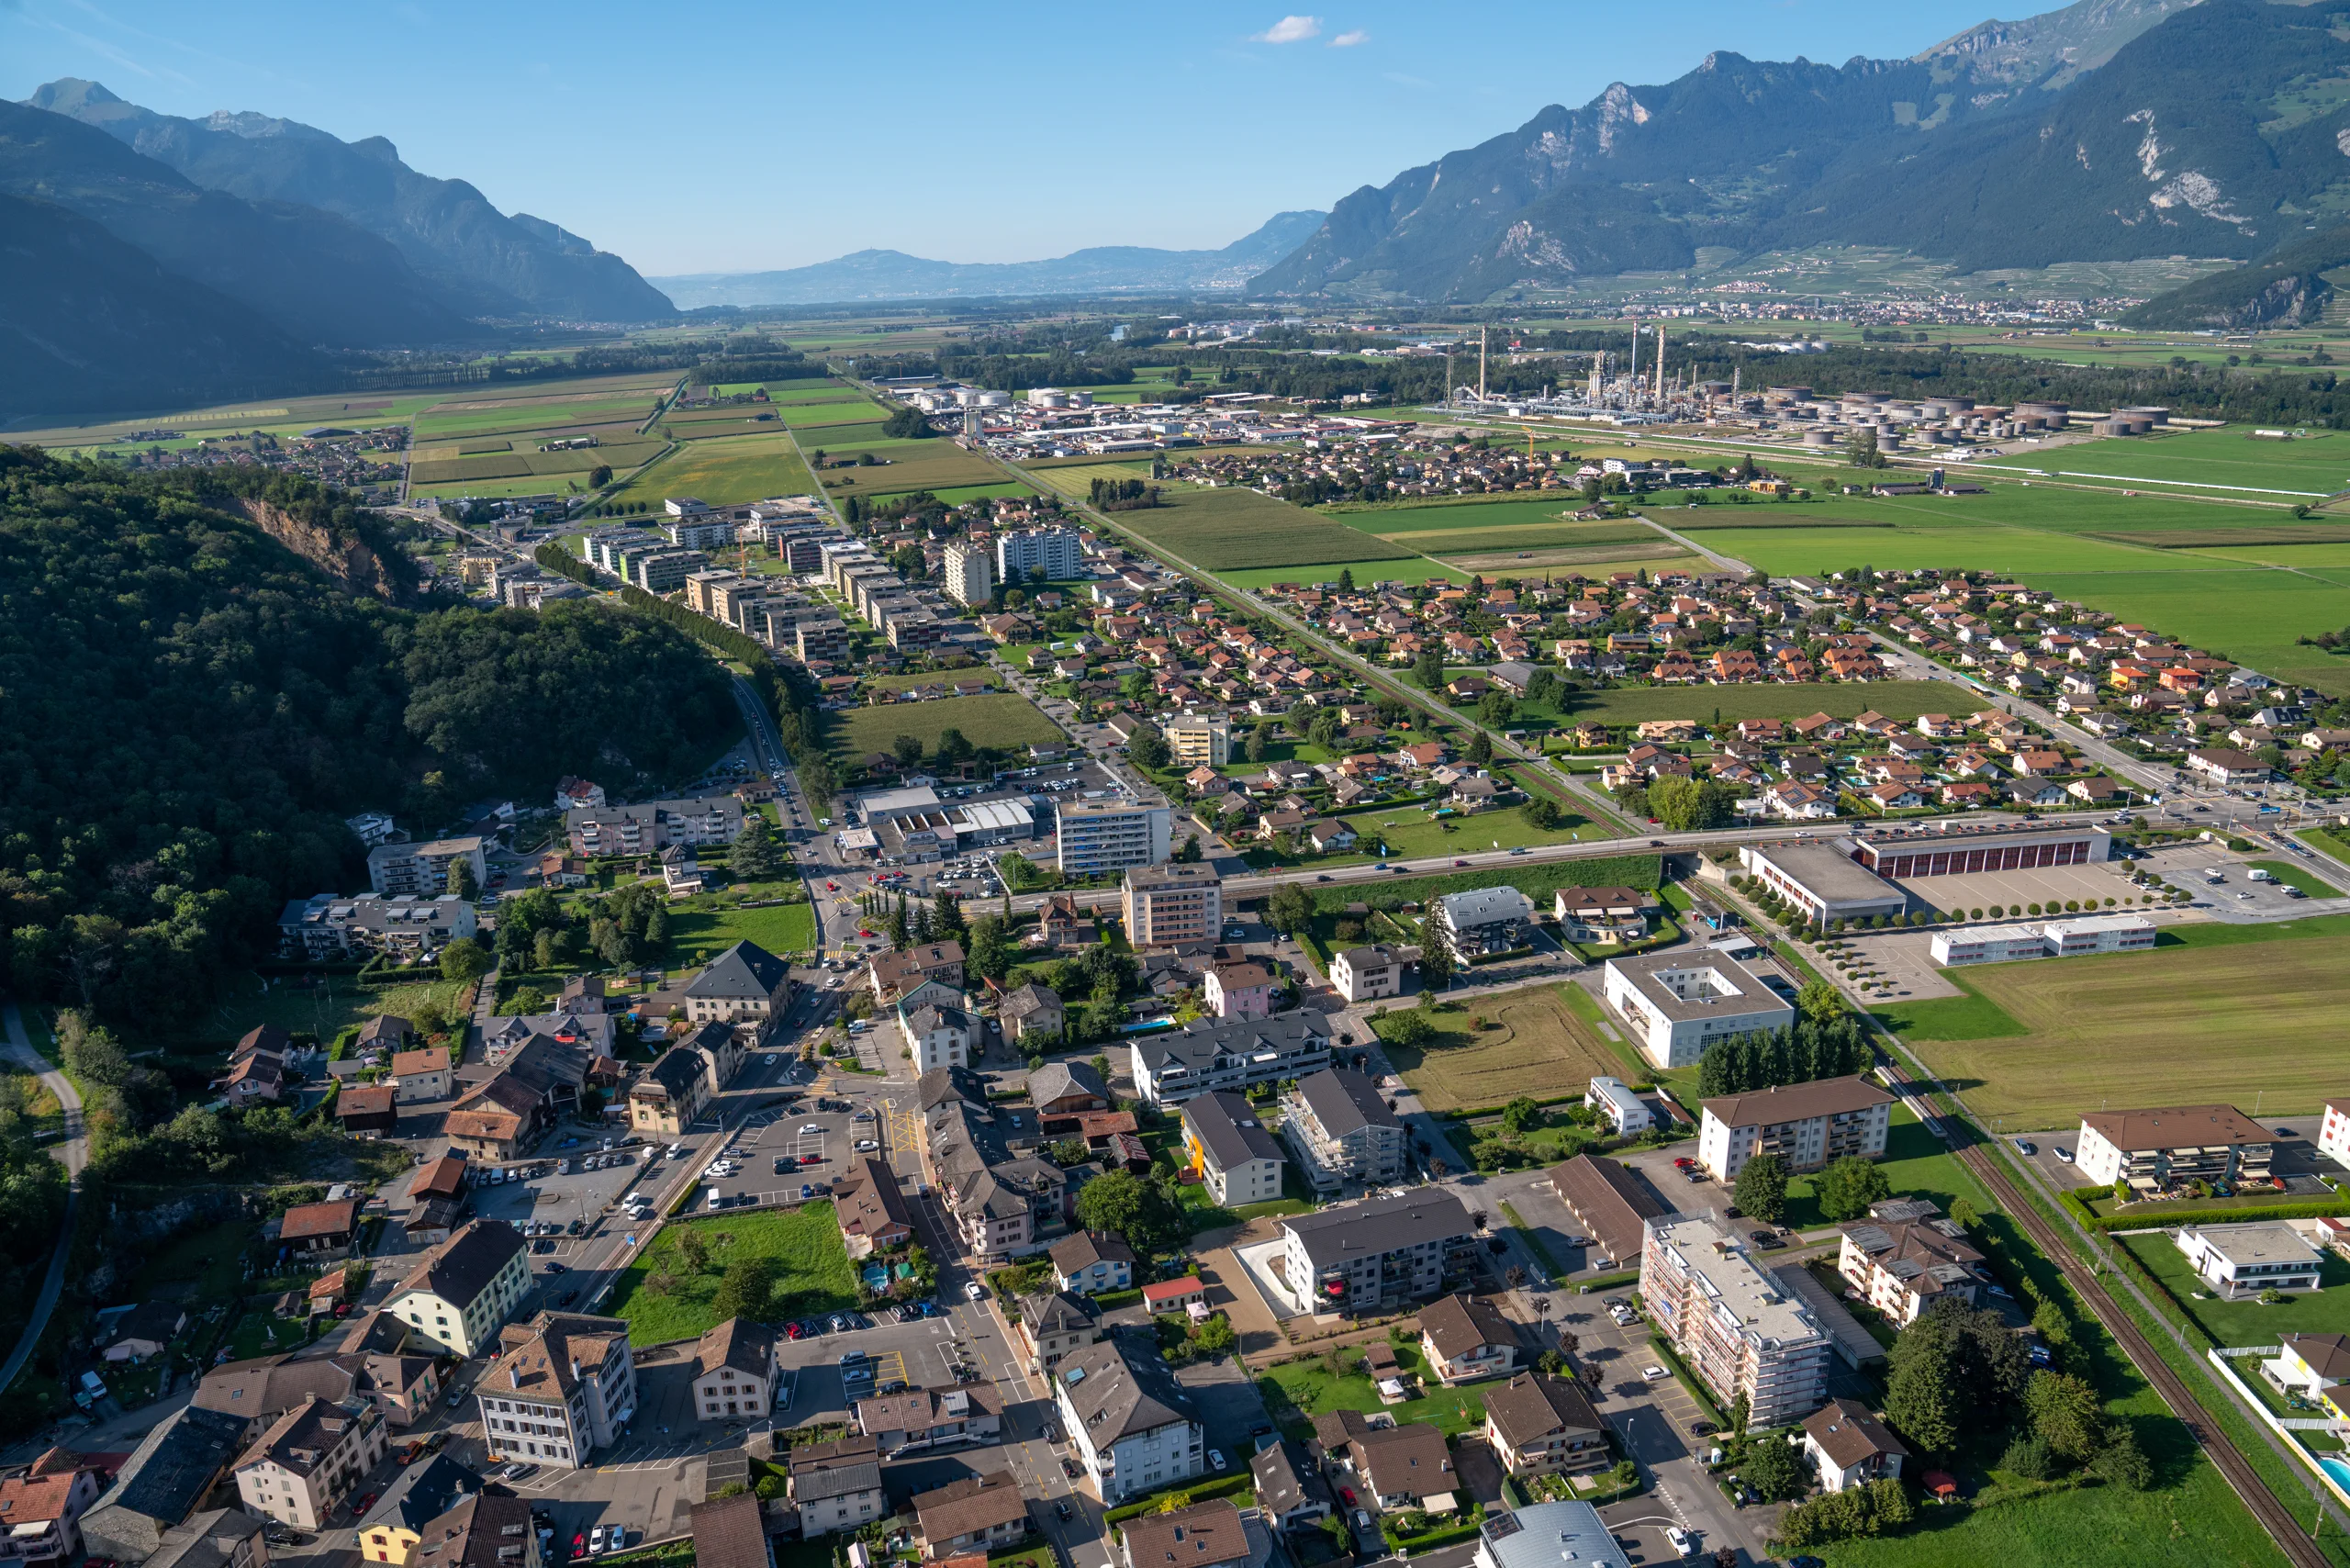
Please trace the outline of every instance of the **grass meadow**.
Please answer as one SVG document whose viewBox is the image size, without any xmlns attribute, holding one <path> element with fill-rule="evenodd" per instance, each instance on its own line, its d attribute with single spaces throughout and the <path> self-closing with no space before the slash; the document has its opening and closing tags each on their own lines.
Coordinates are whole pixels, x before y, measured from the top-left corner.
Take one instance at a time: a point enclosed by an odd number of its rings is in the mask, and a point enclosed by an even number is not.
<svg viewBox="0 0 2350 1568">
<path fill-rule="evenodd" d="M 1622 1075 L 1631 1064 L 1624 1052 L 1610 1046 L 1570 1006 L 1562 985 L 1539 985 L 1436 1014 L 1438 1033 L 1427 1047 L 1415 1051 L 1389 1042 L 1383 1046 L 1386 1056 L 1430 1111 L 1441 1113 L 1505 1103 L 1532 1085 L 1579 1085 L 1598 1075 Z M 1484 1027 L 1472 1031 L 1472 1020 L 1482 1019 Z"/>
<path fill-rule="evenodd" d="M 1418 558 L 1407 546 L 1387 544 L 1334 521 L 1248 489 L 1232 487 L 1210 488 L 1174 484 L 1163 490 L 1161 507 L 1111 514 L 1117 524 L 1203 569 L 1221 574 L 1228 570 Z"/>
<path fill-rule="evenodd" d="M 1570 722 L 1595 722 L 1622 726 L 1653 719 L 1690 719 L 1710 723 L 1717 711 L 1727 722 L 1751 718 L 1797 718 L 1822 711 L 1841 719 L 1873 710 L 1896 720 L 1909 721 L 1925 712 L 1966 713 L 1981 710 L 1986 702 L 1964 688 L 1943 681 L 1881 681 L 1859 683 L 1768 684 L 1690 687 L 1632 687 L 1581 692 L 1564 717 Z"/>
<path fill-rule="evenodd" d="M 1932 1002 L 1885 1010 L 1910 1026 L 1907 1037 L 1927 1066 L 1964 1092 L 1978 1115 L 2004 1117 L 2013 1126 L 2067 1127 L 2119 1091 L 2128 1103 L 2260 1103 L 2267 1114 L 2311 1112 L 2339 1088 L 2339 1069 L 2310 1042 L 2341 1038 L 2350 1025 L 2350 919 L 2335 916 L 2254 927 L 2188 926 L 2167 932 L 2163 945 L 2150 951 L 1977 968 L 1963 978 L 1972 1006 Z"/>
<path fill-rule="evenodd" d="M 2114 481 L 2170 482 L 2165 487 L 2201 487 L 2227 493 L 2284 492 L 2282 499 L 2314 498 L 2350 487 L 2350 432 L 2317 431 L 2289 441 L 2254 436 L 2252 426 L 2238 425 L 2206 431 L 2182 431 L 2152 437 L 2110 438 L 1975 465 L 1995 473 L 2032 466 L 2069 477 L 2111 476 Z"/>
<path fill-rule="evenodd" d="M 790 436 L 781 431 L 716 441 L 689 442 L 640 472 L 612 495 L 612 500 L 658 502 L 670 496 L 694 495 L 712 505 L 732 505 L 772 497 L 812 493 L 817 487 Z"/>
<path fill-rule="evenodd" d="M 1004 691 L 922 702 L 863 707 L 836 716 L 832 727 L 834 755 L 851 760 L 869 754 L 889 751 L 898 735 L 913 735 L 931 750 L 946 729 L 958 729 L 973 745 L 1010 750 L 1037 744 L 1064 744 L 1067 737 L 1056 724 L 1024 698 Z"/>
<path fill-rule="evenodd" d="M 696 1337 L 717 1324 L 714 1300 L 726 1266 L 746 1258 L 773 1258 L 781 1265 L 774 1294 L 782 1316 L 822 1314 L 854 1307 L 858 1300 L 855 1272 L 842 1244 L 833 1204 L 817 1201 L 791 1210 L 740 1213 L 718 1218 L 685 1220 L 666 1226 L 651 1246 L 621 1273 L 609 1311 L 629 1323 L 631 1339 L 643 1345 Z M 689 1230 L 699 1235 L 707 1246 L 709 1268 L 703 1272 L 688 1269 L 678 1239 Z M 657 1294 L 649 1287 L 654 1275 L 666 1271 L 675 1282 L 666 1293 Z"/>
</svg>

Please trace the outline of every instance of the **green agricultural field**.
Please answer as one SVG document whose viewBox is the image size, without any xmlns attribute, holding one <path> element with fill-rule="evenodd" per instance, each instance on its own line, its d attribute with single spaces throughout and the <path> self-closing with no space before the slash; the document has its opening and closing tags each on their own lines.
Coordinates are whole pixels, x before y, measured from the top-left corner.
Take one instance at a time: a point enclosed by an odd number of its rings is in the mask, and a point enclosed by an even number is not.
<svg viewBox="0 0 2350 1568">
<path fill-rule="evenodd" d="M 744 435 L 776 433 L 779 424 L 772 419 L 762 420 L 754 415 L 744 414 L 720 419 L 698 420 L 689 423 L 665 420 L 656 430 L 665 431 L 672 438 L 683 441 L 703 441 Z"/>
<path fill-rule="evenodd" d="M 1360 530 L 1391 541 L 1403 534 L 1427 531 L 1446 532 L 1555 525 L 1583 505 L 1580 492 L 1563 490 L 1543 494 L 1538 500 L 1503 497 L 1433 498 L 1422 504 L 1383 503 L 1369 506 L 1345 505 L 1313 509 Z"/>
<path fill-rule="evenodd" d="M 1408 585 L 1437 579 L 1465 585 L 1470 574 L 1442 562 L 1422 557 L 1339 561 L 1302 566 L 1219 571 L 1216 577 L 1237 588 L 1260 588 L 1285 583 L 1335 584 L 1341 570 L 1350 572 L 1358 588 L 1385 581 Z"/>
<path fill-rule="evenodd" d="M 1062 463 L 1047 468 L 1032 468 L 1035 476 L 1053 489 L 1071 498 L 1083 498 L 1089 496 L 1091 481 L 1097 478 L 1116 482 L 1136 479 L 1148 480 L 1151 465 L 1149 462 L 1101 461 L 1087 463 Z"/>
<path fill-rule="evenodd" d="M 2030 573 L 2025 581 L 2129 621 L 2141 622 L 2208 651 L 2254 666 L 2277 679 L 2307 683 L 2335 693 L 2350 689 L 2350 664 L 2316 647 L 2300 645 L 2298 638 L 2350 625 L 2350 572 L 2218 568 L 2199 552 L 2174 552 L 2190 570 L 2183 572 Z"/>
<path fill-rule="evenodd" d="M 659 397 L 655 391 L 622 397 L 593 398 L 561 398 L 503 402 L 448 402 L 418 416 L 415 427 L 419 442 L 516 431 L 548 431 L 589 424 L 641 422 L 652 415 Z"/>
<path fill-rule="evenodd" d="M 1872 709 L 1892 719 L 1909 721 L 1925 712 L 1970 713 L 1987 706 L 1980 697 L 1953 683 L 1931 680 L 1686 687 L 1626 687 L 1581 692 L 1563 718 L 1571 722 L 1595 722 L 1629 726 L 1644 720 L 1689 719 L 1709 723 L 1718 711 L 1726 722 L 1750 718 L 1797 718 L 1822 711 L 1847 719 Z"/>
<path fill-rule="evenodd" d="M 1249 568 L 1418 558 L 1407 546 L 1388 545 L 1331 520 L 1242 487 L 1198 487 L 1175 483 L 1163 489 L 1161 507 L 1110 514 L 1117 525 L 1200 568 L 1215 573 Z"/>
<path fill-rule="evenodd" d="M 994 484 L 951 487 L 934 491 L 935 498 L 948 506 L 957 506 L 975 500 L 1011 497 L 1028 497 L 1036 493 L 1032 487 L 1015 481 Z"/>
<path fill-rule="evenodd" d="M 697 1337 L 719 1322 L 713 1305 L 725 1269 L 735 1260 L 770 1257 L 781 1266 L 774 1289 L 780 1315 L 824 1314 L 854 1307 L 858 1299 L 855 1271 L 844 1249 L 833 1204 L 817 1201 L 792 1210 L 746 1213 L 673 1223 L 621 1274 L 609 1311 L 629 1323 L 632 1340 L 644 1345 Z M 698 1271 L 689 1266 L 681 1239 L 688 1233 L 699 1235 L 706 1249 L 707 1267 Z"/>
<path fill-rule="evenodd" d="M 264 988 L 260 978 L 244 971 L 223 980 L 224 998 L 203 1021 L 190 1027 L 192 1036 L 230 1043 L 255 1027 L 271 1024 L 292 1033 L 311 1035 L 329 1044 L 341 1032 L 384 1014 L 412 1018 L 428 1002 L 445 1010 L 455 1003 L 461 987 L 435 977 L 359 985 L 350 974 L 317 974 L 317 985 L 300 986 L 293 978 L 278 978 Z"/>
<path fill-rule="evenodd" d="M 2154 485 L 2165 488 L 2273 497 L 2287 501 L 2313 499 L 2350 487 L 2350 432 L 2314 430 L 2295 440 L 2256 438 L 2251 426 L 2232 425 L 2215 430 L 2173 432 L 2153 437 L 2107 439 L 1983 462 L 1969 466 L 1998 474 L 2039 469 L 2067 478 Z"/>
<path fill-rule="evenodd" d="M 878 497 L 920 489 L 932 490 L 1002 481 L 1003 472 L 988 460 L 941 439 L 901 441 L 858 437 L 854 431 L 873 427 L 853 427 L 840 433 L 815 430 L 801 435 L 800 445 L 811 456 L 821 450 L 835 457 L 870 454 L 882 461 L 875 465 L 848 468 L 827 468 L 822 472 L 822 486 L 839 500 L 848 496 Z"/>
<path fill-rule="evenodd" d="M 867 399 L 859 398 L 852 401 L 786 406 L 776 410 L 783 422 L 796 430 L 882 422 L 889 419 L 889 412 Z"/>
<path fill-rule="evenodd" d="M 610 498 L 614 500 L 658 503 L 670 496 L 697 496 L 711 505 L 731 505 L 778 496 L 809 494 L 818 488 L 789 434 L 781 431 L 718 441 L 689 443 L 642 470 Z"/>
<path fill-rule="evenodd" d="M 1544 576 L 1580 577 L 1596 581 L 1621 573 L 1714 570 L 1713 564 L 1673 541 L 1653 536 L 1648 543 L 1628 543 L 1610 545 L 1483 550 L 1473 554 L 1447 550 L 1444 558 L 1453 566 L 1491 577 L 1505 576 L 1526 577 L 1540 571 Z"/>
<path fill-rule="evenodd" d="M 913 735 L 928 749 L 934 749 L 945 731 L 957 728 L 973 745 L 1008 751 L 1034 745 L 1066 744 L 1065 734 L 1024 698 L 1000 692 L 922 702 L 864 707 L 834 717 L 831 747 L 845 761 L 890 749 L 897 735 Z"/>
<path fill-rule="evenodd" d="M 2127 1103 L 2152 1104 L 2261 1101 L 2270 1114 L 2313 1110 L 2338 1087 L 2339 1072 L 2309 1041 L 2340 1038 L 2350 1019 L 2350 935 L 2344 921 L 2313 920 L 2258 927 L 2188 927 L 2153 951 L 1980 967 L 1965 975 L 1966 988 L 2023 1027 L 2023 1035 L 1912 1043 L 1926 1066 L 1964 1091 L 1975 1113 L 2020 1126 L 2066 1127 L 2121 1089 Z"/>
<path fill-rule="evenodd" d="M 827 381 L 814 384 L 768 384 L 769 402 L 778 406 L 802 406 L 831 403 L 862 403 L 869 401 L 862 393 L 852 387 Z M 778 390 L 778 386 L 801 386 L 800 390 Z"/>
</svg>

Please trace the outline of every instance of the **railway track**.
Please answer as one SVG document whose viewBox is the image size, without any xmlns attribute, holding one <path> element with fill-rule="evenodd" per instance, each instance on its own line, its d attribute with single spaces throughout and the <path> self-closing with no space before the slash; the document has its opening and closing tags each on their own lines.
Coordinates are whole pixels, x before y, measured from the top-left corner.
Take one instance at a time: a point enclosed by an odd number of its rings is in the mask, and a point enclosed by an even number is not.
<svg viewBox="0 0 2350 1568">
<path fill-rule="evenodd" d="M 1928 1121 L 1949 1141 L 1954 1153 L 2061 1272 L 2224 1477 L 2283 1552 L 2299 1568 L 2333 1568 L 2332 1562 L 2228 1437 L 2212 1423 L 2202 1404 L 2046 1217 L 2031 1203 L 1980 1143 L 1972 1141 L 1973 1128 L 1958 1118 L 1941 1116 Z M 1920 1086 L 1897 1062 L 1891 1070 L 1922 1117 L 1930 1114 Z"/>
</svg>

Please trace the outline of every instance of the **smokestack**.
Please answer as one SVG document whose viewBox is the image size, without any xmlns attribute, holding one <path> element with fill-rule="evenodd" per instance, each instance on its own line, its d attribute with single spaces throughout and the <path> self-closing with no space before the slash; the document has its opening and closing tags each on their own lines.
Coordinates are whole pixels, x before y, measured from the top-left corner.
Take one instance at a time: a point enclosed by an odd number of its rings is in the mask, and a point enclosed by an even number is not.
<svg viewBox="0 0 2350 1568">
<path fill-rule="evenodd" d="M 1655 371 L 1655 396 L 1661 402 L 1665 393 L 1665 328 L 1660 320 L 1655 329 L 1657 350 Z"/>
</svg>

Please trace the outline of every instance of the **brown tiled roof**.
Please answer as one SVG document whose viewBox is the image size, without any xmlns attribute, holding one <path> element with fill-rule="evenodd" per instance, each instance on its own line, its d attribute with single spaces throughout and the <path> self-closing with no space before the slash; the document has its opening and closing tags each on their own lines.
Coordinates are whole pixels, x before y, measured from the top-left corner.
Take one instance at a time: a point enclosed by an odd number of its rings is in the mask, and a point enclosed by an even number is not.
<svg viewBox="0 0 2350 1568">
<path fill-rule="evenodd" d="M 1229 1500 L 1221 1498 L 1170 1512 L 1148 1514 L 1120 1525 L 1130 1568 L 1196 1568 L 1249 1559 L 1251 1551 L 1237 1507 Z"/>
<path fill-rule="evenodd" d="M 396 1052 L 391 1058 L 391 1070 L 396 1077 L 402 1077 L 448 1071 L 452 1065 L 450 1049 L 445 1047 L 432 1047 Z"/>
<path fill-rule="evenodd" d="M 282 1240 L 349 1233 L 355 1227 L 358 1204 L 354 1199 L 298 1205 L 288 1209 L 284 1215 L 280 1234 Z"/>
<path fill-rule="evenodd" d="M 1879 1104 L 1889 1104 L 1893 1097 L 1884 1090 L 1858 1076 L 1817 1081 L 1703 1101 L 1702 1110 L 1728 1126 L 1772 1126 L 1853 1111 Z"/>
<path fill-rule="evenodd" d="M 334 1112 L 339 1119 L 347 1120 L 356 1117 L 397 1115 L 396 1090 L 389 1084 L 355 1084 L 339 1090 Z"/>
<path fill-rule="evenodd" d="M 1518 1338 L 1509 1320 L 1489 1302 L 1464 1294 L 1443 1295 L 1421 1309 L 1419 1324 L 1440 1358 L 1448 1361 L 1469 1354 L 1486 1345 L 1517 1346 Z"/>
<path fill-rule="evenodd" d="M 1488 1390 L 1483 1398 L 1485 1410 L 1500 1435 L 1514 1447 L 1522 1447 L 1562 1429 L 1602 1430 L 1605 1425 L 1579 1384 L 1537 1372 L 1527 1372 L 1512 1377 L 1506 1383 Z"/>
<path fill-rule="evenodd" d="M 1857 1401 L 1840 1396 L 1805 1420 L 1804 1430 L 1839 1469 L 1845 1469 L 1877 1453 L 1907 1457 L 1909 1451 L 1889 1429 Z"/>
<path fill-rule="evenodd" d="M 462 1190 L 467 1165 L 462 1154 L 445 1154 L 420 1167 L 410 1186 L 411 1201 L 434 1196 L 455 1198 Z"/>
<path fill-rule="evenodd" d="M 1444 1432 L 1433 1425 L 1417 1422 L 1366 1432 L 1353 1442 L 1377 1495 L 1407 1493 L 1416 1498 L 1452 1490 L 1457 1482 Z"/>
<path fill-rule="evenodd" d="M 697 1376 L 706 1375 L 724 1366 L 760 1379 L 767 1375 L 774 1361 L 774 1332 L 764 1326 L 733 1316 L 704 1332 L 697 1346 Z"/>
<path fill-rule="evenodd" d="M 740 1494 L 691 1506 L 690 1527 L 696 1568 L 768 1568 L 770 1558 L 766 1540 L 759 1500 L 750 1494 Z"/>
<path fill-rule="evenodd" d="M 2185 1148 L 2266 1144 L 2274 1141 L 2270 1131 L 2255 1124 L 2230 1106 L 2220 1103 L 2086 1114 L 2082 1121 L 2122 1152 Z"/>
<path fill-rule="evenodd" d="M 1639 1256 L 1645 1220 L 1661 1216 L 1667 1210 L 1641 1186 L 1638 1178 L 1618 1161 L 1584 1153 L 1553 1169 L 1550 1178 L 1554 1192 L 1604 1247 L 1606 1255 L 1621 1261 Z"/>
<path fill-rule="evenodd" d="M 914 1495 L 910 1501 L 925 1541 L 936 1543 L 1026 1518 L 1026 1503 L 1017 1484 L 1002 1473 L 966 1477 L 939 1489 Z"/>
<path fill-rule="evenodd" d="M 878 1159 L 867 1157 L 852 1162 L 847 1178 L 834 1183 L 834 1199 L 838 1226 L 844 1234 L 877 1238 L 911 1227 L 911 1218 L 896 1173 Z"/>
</svg>

